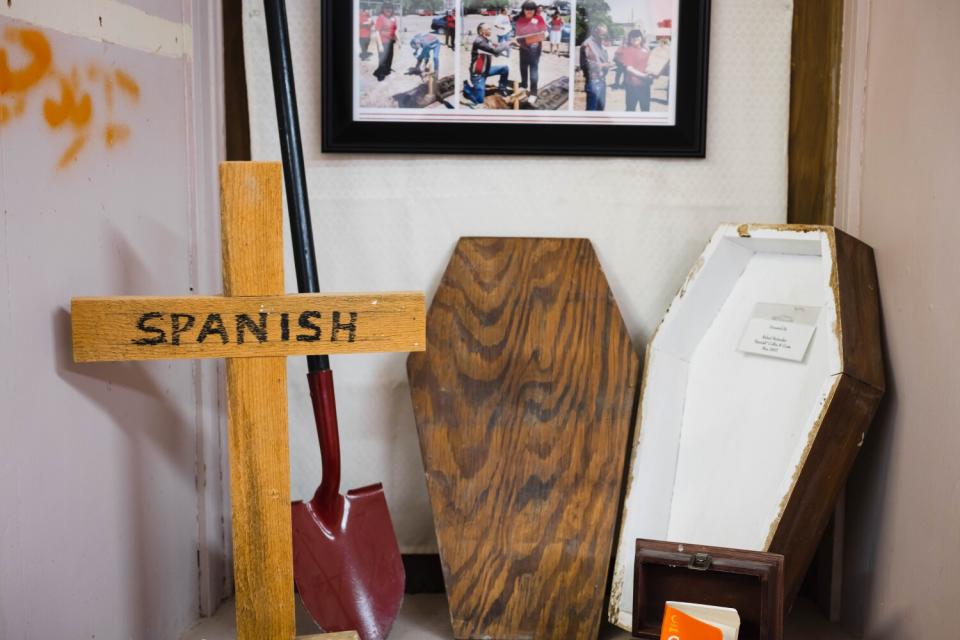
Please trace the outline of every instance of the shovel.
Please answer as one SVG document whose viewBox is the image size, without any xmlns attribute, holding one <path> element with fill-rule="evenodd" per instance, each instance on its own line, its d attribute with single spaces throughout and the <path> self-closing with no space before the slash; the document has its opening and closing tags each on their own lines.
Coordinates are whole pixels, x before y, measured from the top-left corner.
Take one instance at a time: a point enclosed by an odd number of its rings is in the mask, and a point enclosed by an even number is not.
<svg viewBox="0 0 960 640">
<path fill-rule="evenodd" d="M 381 484 L 376 484 L 349 491 L 346 496 L 340 495 L 340 450 L 332 374 L 327 356 L 308 356 L 308 380 L 321 450 L 322 482 L 311 501 L 292 504 L 294 580 L 305 607 L 322 630 L 331 632 L 355 630 L 363 640 L 385 639 L 398 613 L 403 597 L 405 575 L 396 537 Z M 264 0 L 271 63 L 298 286 L 300 293 L 319 291 L 300 137 L 293 73 L 284 0 Z"/>
</svg>

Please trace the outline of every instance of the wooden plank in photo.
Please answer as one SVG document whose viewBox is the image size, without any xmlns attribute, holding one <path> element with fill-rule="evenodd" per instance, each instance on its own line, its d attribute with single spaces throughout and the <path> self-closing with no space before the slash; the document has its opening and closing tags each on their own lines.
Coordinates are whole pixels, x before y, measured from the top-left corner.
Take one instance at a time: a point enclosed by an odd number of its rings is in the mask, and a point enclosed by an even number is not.
<svg viewBox="0 0 960 640">
<path fill-rule="evenodd" d="M 586 239 L 466 238 L 459 241 L 427 316 L 429 350 L 408 357 L 411 391 L 455 637 L 596 639 L 599 628 L 637 381 L 638 358 L 592 246 Z"/>
</svg>

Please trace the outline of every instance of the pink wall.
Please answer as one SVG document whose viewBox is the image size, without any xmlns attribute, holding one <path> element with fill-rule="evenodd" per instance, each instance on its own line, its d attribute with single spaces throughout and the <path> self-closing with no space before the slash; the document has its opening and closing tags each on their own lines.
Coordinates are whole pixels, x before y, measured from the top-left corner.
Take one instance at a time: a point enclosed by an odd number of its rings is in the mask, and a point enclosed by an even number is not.
<svg viewBox="0 0 960 640">
<path fill-rule="evenodd" d="M 859 457 L 848 491 L 848 524 L 846 545 L 845 622 L 864 637 L 879 640 L 957 638 L 956 607 L 960 600 L 960 344 L 956 339 L 960 321 L 960 73 L 960 4 L 954 0 L 924 0 L 915 2 L 858 2 L 868 11 L 869 41 L 857 43 L 866 49 L 866 83 L 859 227 L 850 229 L 875 248 L 879 272 L 889 370 L 887 398 Z"/>
<path fill-rule="evenodd" d="M 172 640 L 198 617 L 202 592 L 197 561 L 210 551 L 204 528 L 207 488 L 204 466 L 219 476 L 218 452 L 203 448 L 209 432 L 216 443 L 217 423 L 205 424 L 203 397 L 217 409 L 192 362 L 168 362 L 74 365 L 71 358 L 69 305 L 72 295 L 185 294 L 210 282 L 198 253 L 212 209 L 198 210 L 198 199 L 204 189 L 194 136 L 204 132 L 194 110 L 193 59 L 153 54 L 40 27 L 3 16 L 12 4 L 4 3 L 0 13 L 0 41 L 12 69 L 21 70 L 45 57 L 24 47 L 16 35 L 25 31 L 50 47 L 47 71 L 28 87 L 0 95 L 6 118 L 0 125 L 0 501 L 0 639 L 9 640 L 68 638 L 126 638 Z M 191 23 L 190 3 L 139 0 L 142 8 L 178 6 L 174 21 Z M 217 522 L 223 505 L 215 505 Z"/>
</svg>

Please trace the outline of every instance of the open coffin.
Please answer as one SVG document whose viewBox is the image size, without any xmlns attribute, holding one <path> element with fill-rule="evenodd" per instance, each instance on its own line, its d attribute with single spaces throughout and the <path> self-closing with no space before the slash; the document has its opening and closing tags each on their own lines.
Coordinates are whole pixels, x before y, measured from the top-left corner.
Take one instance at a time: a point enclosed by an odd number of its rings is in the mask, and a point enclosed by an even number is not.
<svg viewBox="0 0 960 640">
<path fill-rule="evenodd" d="M 881 396 L 884 384 L 880 343 L 877 280 L 871 248 L 831 227 L 742 225 L 720 227 L 700 257 L 648 345 L 636 431 L 611 592 L 610 621 L 629 630 L 633 607 L 634 544 L 637 538 L 775 552 L 785 555 L 785 592 L 794 595 L 812 557 Z M 805 318 L 815 328 L 809 344 L 793 341 L 802 358 L 794 360 L 742 352 L 740 348 L 751 319 L 772 309 L 776 318 Z"/>
</svg>

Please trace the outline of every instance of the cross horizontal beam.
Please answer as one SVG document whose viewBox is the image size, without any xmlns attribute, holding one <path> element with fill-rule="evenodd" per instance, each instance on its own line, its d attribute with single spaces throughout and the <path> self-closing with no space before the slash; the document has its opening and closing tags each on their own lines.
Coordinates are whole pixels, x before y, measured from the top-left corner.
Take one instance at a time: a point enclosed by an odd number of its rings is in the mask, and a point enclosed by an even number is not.
<svg viewBox="0 0 960 640">
<path fill-rule="evenodd" d="M 274 296 L 88 297 L 74 298 L 71 302 L 74 361 L 79 362 L 166 359 L 282 356 L 376 352 L 396 352 L 423 351 L 425 347 L 425 304 L 423 294 L 418 292 L 396 293 L 326 294 L 301 294 Z"/>
</svg>

